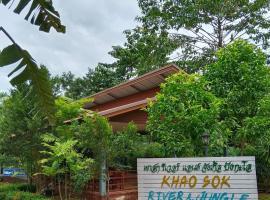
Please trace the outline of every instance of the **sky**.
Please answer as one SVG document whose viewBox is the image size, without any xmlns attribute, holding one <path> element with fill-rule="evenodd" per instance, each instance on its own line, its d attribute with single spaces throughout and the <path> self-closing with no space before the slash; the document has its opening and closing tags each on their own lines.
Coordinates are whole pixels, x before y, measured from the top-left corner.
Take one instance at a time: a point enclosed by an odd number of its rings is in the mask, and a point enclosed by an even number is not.
<svg viewBox="0 0 270 200">
<path fill-rule="evenodd" d="M 23 19 L 24 13 L 20 15 L 14 13 L 7 7 L 0 5 L 0 26 L 3 26 L 20 46 L 29 51 L 30 53 L 39 64 L 43 64 L 47 66 L 52 74 L 61 74 L 64 72 L 70 71 L 76 75 L 81 76 L 88 72 L 88 68 L 94 68 L 98 62 L 110 63 L 114 60 L 108 53 L 113 45 L 122 45 L 125 41 L 124 30 L 134 28 L 136 25 L 135 17 L 139 15 L 139 9 L 136 0 L 80 0 L 72 1 L 54 0 L 54 7 L 60 12 L 62 23 L 66 26 L 67 30 L 66 34 L 57 33 L 52 29 L 50 33 L 46 33 L 38 31 L 38 27 L 31 24 Z M 11 65 L 4 68 L 0 68 L 0 91 L 8 91 L 11 86 L 7 74 L 15 67 Z M 10 44 L 9 40 L 5 37 L 3 33 L 0 33 L 0 50 Z"/>
</svg>

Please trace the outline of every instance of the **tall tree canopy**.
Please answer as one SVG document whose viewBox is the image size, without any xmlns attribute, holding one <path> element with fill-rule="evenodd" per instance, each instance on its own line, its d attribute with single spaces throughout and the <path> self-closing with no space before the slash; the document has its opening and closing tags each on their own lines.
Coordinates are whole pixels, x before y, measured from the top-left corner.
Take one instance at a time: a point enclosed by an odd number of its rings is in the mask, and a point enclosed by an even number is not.
<svg viewBox="0 0 270 200">
<path fill-rule="evenodd" d="M 35 100 L 30 95 L 26 101 L 25 97 L 28 92 L 28 86 L 24 84 L 20 86 L 20 90 L 15 89 L 11 91 L 10 95 L 5 97 L 0 106 L 0 149 L 1 155 L 6 155 L 5 164 L 7 167 L 10 163 L 8 161 L 15 160 L 18 162 L 10 164 L 12 165 L 22 166 L 27 172 L 30 178 L 34 173 L 38 172 L 38 164 L 37 162 L 40 158 L 39 150 L 41 150 L 41 141 L 40 136 L 43 132 L 42 130 L 46 127 L 46 123 L 44 121 L 41 113 L 36 114 L 33 108 L 38 106 Z"/>
<path fill-rule="evenodd" d="M 94 70 L 89 68 L 87 74 L 82 77 L 77 77 L 70 72 L 64 73 L 60 76 L 56 76 L 51 78 L 51 82 L 53 86 L 53 90 L 55 95 L 64 95 L 70 98 L 74 99 L 78 99 L 84 97 L 89 96 L 100 91 L 113 86 L 124 80 L 124 78 L 115 69 L 115 64 L 109 64 L 99 63 Z"/>
<path fill-rule="evenodd" d="M 189 72 L 193 72 L 212 62 L 215 58 L 214 52 L 220 48 L 239 38 L 246 39 L 265 49 L 269 46 L 269 38 L 270 34 L 268 30 L 270 26 L 269 14 L 269 0 L 220 0 L 216 1 L 208 0 L 199 0 L 195 1 L 191 0 L 138 0 L 138 4 L 141 10 L 142 14 L 138 19 L 145 33 L 137 37 L 136 31 L 131 35 L 127 36 L 134 39 L 126 43 L 121 51 L 132 52 L 131 50 L 135 48 L 137 52 L 152 52 L 139 57 L 147 66 L 144 71 L 149 71 L 158 65 L 161 66 L 164 62 L 168 62 L 168 59 L 157 60 L 153 63 L 150 61 L 156 57 L 151 54 L 158 52 L 154 55 L 165 54 L 160 58 L 165 58 L 171 55 L 173 61 L 177 63 L 182 68 Z M 135 57 L 137 54 L 124 54 L 118 57 L 120 63 Z M 164 44 L 163 46 L 153 45 L 152 40 L 149 40 L 149 35 L 157 39 Z M 128 65 L 141 71 L 141 67 L 145 67 L 139 62 L 135 62 Z M 166 48 L 167 44 L 172 44 L 176 45 L 169 48 Z M 172 54 L 173 50 L 178 49 Z"/>
<path fill-rule="evenodd" d="M 178 41 L 168 37 L 168 33 L 164 30 L 162 33 L 158 34 L 153 31 L 150 31 L 144 28 L 138 27 L 132 30 L 128 30 L 124 32 L 126 36 L 127 41 L 123 46 L 113 46 L 113 51 L 108 53 L 116 59 L 115 65 L 117 73 L 123 77 L 124 79 L 128 79 L 134 76 L 143 74 L 164 65 L 170 61 L 169 55 L 178 48 Z"/>
<path fill-rule="evenodd" d="M 251 135 L 244 135 L 243 131 L 244 125 L 246 120 L 257 115 L 260 106 L 260 101 L 270 93 L 270 72 L 268 67 L 266 64 L 266 56 L 261 50 L 243 40 L 239 40 L 218 51 L 217 54 L 217 61 L 211 65 L 206 67 L 205 78 L 209 81 L 209 85 L 213 94 L 223 99 L 223 103 L 220 115 L 220 120 L 224 120 L 224 121 L 232 134 L 232 138 L 231 143 L 241 148 L 243 153 L 248 139 L 252 139 Z"/>
<path fill-rule="evenodd" d="M 166 83 L 162 85 L 160 94 L 158 94 L 156 102 L 152 103 L 148 109 L 149 115 L 148 127 L 155 140 L 160 141 L 165 144 L 170 154 L 174 151 L 182 156 L 189 155 L 195 155 L 200 151 L 201 139 L 200 135 L 207 129 L 210 134 L 210 153 L 213 155 L 222 155 L 223 147 L 228 147 L 230 155 L 255 155 L 262 160 L 267 161 L 269 167 L 270 154 L 269 131 L 269 113 L 270 71 L 266 64 L 266 57 L 264 53 L 254 45 L 242 40 L 238 40 L 219 50 L 216 55 L 217 61 L 207 67 L 205 72 L 202 76 L 182 74 L 184 73 L 177 74 L 167 79 Z"/>
<path fill-rule="evenodd" d="M 148 109 L 149 118 L 147 127 L 150 132 L 153 140 L 165 145 L 166 152 L 166 156 L 190 156 L 201 155 L 202 144 L 201 140 L 202 134 L 207 131 L 215 132 L 219 110 L 220 100 L 211 93 L 207 88 L 207 83 L 201 76 L 185 74 L 183 71 L 168 78 L 165 84 L 161 85 L 161 91 L 157 96 L 157 101 L 151 103 Z"/>
</svg>

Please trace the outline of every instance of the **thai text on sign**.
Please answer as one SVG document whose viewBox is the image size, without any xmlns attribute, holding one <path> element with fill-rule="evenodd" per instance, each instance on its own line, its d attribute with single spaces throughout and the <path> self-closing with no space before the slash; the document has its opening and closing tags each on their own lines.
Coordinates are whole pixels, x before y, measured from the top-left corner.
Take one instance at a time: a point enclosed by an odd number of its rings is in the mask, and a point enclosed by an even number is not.
<svg viewBox="0 0 270 200">
<path fill-rule="evenodd" d="M 210 157 L 206 158 L 146 158 L 137 160 L 138 184 L 138 196 L 139 200 L 258 200 L 257 186 L 255 162 L 255 157 Z"/>
</svg>

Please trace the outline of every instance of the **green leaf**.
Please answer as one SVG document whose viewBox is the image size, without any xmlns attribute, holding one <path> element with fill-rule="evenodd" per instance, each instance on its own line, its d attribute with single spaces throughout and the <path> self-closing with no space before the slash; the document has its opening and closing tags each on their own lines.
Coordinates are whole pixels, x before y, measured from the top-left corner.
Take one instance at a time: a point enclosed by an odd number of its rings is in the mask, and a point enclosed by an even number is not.
<svg viewBox="0 0 270 200">
<path fill-rule="evenodd" d="M 20 53 L 17 46 L 15 45 L 11 45 L 7 47 L 3 49 L 3 50 L 0 54 L 0 67 L 2 67 L 8 65 L 9 65 L 18 61 L 21 59 Z"/>
<path fill-rule="evenodd" d="M 18 4 L 14 11 L 15 13 L 20 14 L 22 10 L 26 7 L 31 0 L 21 0 Z"/>
<path fill-rule="evenodd" d="M 66 33 L 65 32 L 66 30 L 64 24 L 63 26 L 61 22 L 59 13 L 54 8 L 51 0 L 19 0 L 18 4 L 17 5 L 14 10 L 15 13 L 20 14 L 27 6 L 30 2 L 32 2 L 30 7 L 25 17 L 25 20 L 29 20 L 30 17 L 30 23 L 38 26 L 41 31 L 49 32 L 52 27 L 58 32 Z M 1 3 L 6 6 L 10 4 L 12 7 L 13 1 L 11 0 L 2 0 L 4 1 L 0 1 L 0 5 Z"/>
<path fill-rule="evenodd" d="M 9 74 L 9 78 L 16 73 L 17 73 L 15 77 L 12 77 L 11 81 L 10 81 L 12 85 L 16 86 L 21 84 L 27 81 L 30 81 L 30 84 L 33 90 L 32 91 L 36 98 L 40 106 L 40 110 L 46 114 L 51 123 L 53 123 L 54 115 L 54 99 L 52 93 L 51 87 L 46 72 L 40 68 L 39 68 L 37 64 L 30 54 L 25 50 L 21 49 L 20 47 L 15 44 L 13 44 L 4 49 L 0 54 L 0 67 L 7 65 L 16 63 L 17 61 L 22 60 Z M 21 72 L 20 70 L 24 67 L 24 68 Z"/>
</svg>

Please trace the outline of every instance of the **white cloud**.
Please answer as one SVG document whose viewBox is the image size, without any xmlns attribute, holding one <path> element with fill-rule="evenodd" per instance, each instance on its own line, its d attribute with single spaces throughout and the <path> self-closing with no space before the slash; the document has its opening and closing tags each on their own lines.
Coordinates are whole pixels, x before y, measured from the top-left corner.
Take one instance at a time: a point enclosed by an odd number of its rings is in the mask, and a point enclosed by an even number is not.
<svg viewBox="0 0 270 200">
<path fill-rule="evenodd" d="M 113 62 L 112 58 L 107 54 L 113 45 L 120 45 L 126 40 L 122 32 L 127 29 L 133 28 L 137 25 L 134 19 L 139 13 L 139 9 L 136 0 L 87 0 L 69 1 L 55 0 L 54 3 L 55 7 L 60 13 L 62 22 L 67 26 L 67 34 L 56 33 L 53 29 L 50 33 L 45 33 L 38 31 L 38 27 L 32 25 L 23 19 L 24 16 L 15 14 L 0 4 L 0 26 L 5 27 L 15 40 L 19 44 L 24 48 L 30 51 L 32 55 L 38 62 L 46 65 L 53 74 L 59 74 L 65 71 L 70 71 L 80 76 L 87 72 L 87 67 L 94 68 L 98 62 Z M 0 69 L 0 90 L 6 90 L 10 87 L 7 76 L 8 69 Z M 0 33 L 0 50 L 7 45 L 9 41 Z"/>
</svg>

